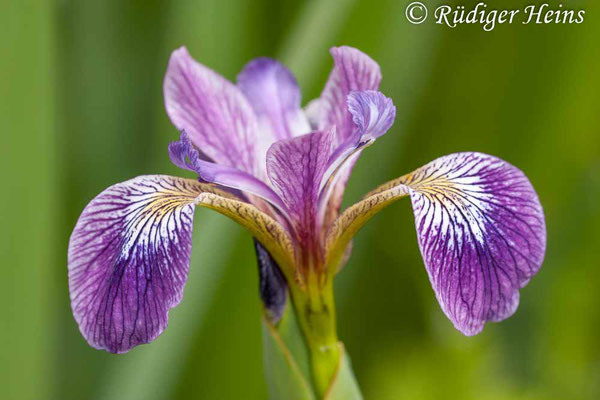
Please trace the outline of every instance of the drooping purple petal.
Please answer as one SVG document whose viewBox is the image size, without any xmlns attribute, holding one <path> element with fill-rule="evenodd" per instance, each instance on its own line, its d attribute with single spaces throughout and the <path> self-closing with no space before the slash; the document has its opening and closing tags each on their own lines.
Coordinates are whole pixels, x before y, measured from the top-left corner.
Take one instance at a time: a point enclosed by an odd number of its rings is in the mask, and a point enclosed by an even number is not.
<svg viewBox="0 0 600 400">
<path fill-rule="evenodd" d="M 266 184 L 262 181 L 247 173 L 238 169 L 205 161 L 200 159 L 200 155 L 191 142 L 186 132 L 184 130 L 180 136 L 180 140 L 169 144 L 169 155 L 173 163 L 181 168 L 190 170 L 196 172 L 202 181 L 216 184 L 235 189 L 258 196 L 268 201 L 280 209 L 284 209 L 284 205 L 278 195 Z"/>
<path fill-rule="evenodd" d="M 112 186 L 101 193 L 87 205 L 79 219 L 70 239 L 68 255 L 68 269 L 71 303 L 75 319 L 83 335 L 91 346 L 115 353 L 127 352 L 134 346 L 152 341 L 166 328 L 169 310 L 180 302 L 188 274 L 194 209 L 194 201 L 200 190 L 197 182 L 173 177 L 155 175 L 143 176 Z"/>
<path fill-rule="evenodd" d="M 335 47 L 330 50 L 334 60 L 334 66 L 320 98 L 320 128 L 323 129 L 332 126 L 336 126 L 336 146 L 340 144 L 354 132 L 355 125 L 347 106 L 348 95 L 353 91 L 377 90 L 381 79 L 381 72 L 378 64 L 367 55 L 352 47 Z"/>
<path fill-rule="evenodd" d="M 301 107 L 301 92 L 293 75 L 282 63 L 270 58 L 263 57 L 252 60 L 246 65 L 238 76 L 238 86 L 247 98 L 259 119 L 261 130 L 260 136 L 270 136 L 270 144 L 278 140 L 287 139 L 309 133 L 310 129 Z"/>
<path fill-rule="evenodd" d="M 482 330 L 486 321 L 500 321 L 512 315 L 518 306 L 519 292 L 540 269 L 545 254 L 546 232 L 543 211 L 537 195 L 527 177 L 517 168 L 495 157 L 479 153 L 458 153 L 439 158 L 404 178 L 404 184 L 409 188 L 414 211 L 419 244 L 428 273 L 437 298 L 444 312 L 452 321 L 457 329 L 467 335 L 474 335 Z"/>
<path fill-rule="evenodd" d="M 167 113 L 177 129 L 187 131 L 193 143 L 208 157 L 218 164 L 236 168 L 251 174 L 257 173 L 257 161 L 255 155 L 255 147 L 258 135 L 256 118 L 252 109 L 246 98 L 236 86 L 208 68 L 195 61 L 184 46 L 172 52 L 164 80 L 164 96 Z"/>
<path fill-rule="evenodd" d="M 317 132 L 291 139 L 274 143 L 267 153 L 267 172 L 273 186 L 286 206 L 288 215 L 295 227 L 301 243 L 317 239 L 312 237 L 317 230 L 316 214 L 319 190 L 324 174 L 327 168 L 334 134 L 334 130 Z"/>
<path fill-rule="evenodd" d="M 486 321 L 500 321 L 512 315 L 518 306 L 519 292 L 540 269 L 545 254 L 546 232 L 543 211 L 537 195 L 527 177 L 517 168 L 498 158 L 480 153 L 458 153 L 442 157 L 411 173 L 386 183 L 346 210 L 336 220 L 326 238 L 326 263 L 328 270 L 335 271 L 339 266 L 345 251 L 352 238 L 375 214 L 404 196 L 411 195 L 419 245 L 431 283 L 442 309 L 458 329 L 466 335 L 474 335 L 482 330 Z"/>
</svg>

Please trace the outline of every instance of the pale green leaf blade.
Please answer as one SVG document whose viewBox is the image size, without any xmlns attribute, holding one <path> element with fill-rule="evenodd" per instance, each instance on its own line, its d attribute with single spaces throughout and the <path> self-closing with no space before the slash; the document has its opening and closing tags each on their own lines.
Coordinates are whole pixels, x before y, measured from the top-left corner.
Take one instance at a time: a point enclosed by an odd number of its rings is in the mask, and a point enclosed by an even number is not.
<svg viewBox="0 0 600 400">
<path fill-rule="evenodd" d="M 271 400 L 314 400 L 315 396 L 310 383 L 310 375 L 308 354 L 293 313 L 292 307 L 288 306 L 284 314 L 276 327 L 263 316 L 263 359 L 265 375 L 269 394 Z"/>
<path fill-rule="evenodd" d="M 325 398 L 327 400 L 362 400 L 363 398 L 359 387 L 351 367 L 351 361 L 342 344 L 340 342 L 341 354 L 341 365 L 335 380 L 332 385 Z"/>
</svg>

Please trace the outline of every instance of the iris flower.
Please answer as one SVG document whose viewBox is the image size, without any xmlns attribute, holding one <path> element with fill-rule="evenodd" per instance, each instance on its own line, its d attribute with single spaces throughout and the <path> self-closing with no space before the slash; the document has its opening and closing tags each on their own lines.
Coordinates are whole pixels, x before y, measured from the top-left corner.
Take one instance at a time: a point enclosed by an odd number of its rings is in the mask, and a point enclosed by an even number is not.
<svg viewBox="0 0 600 400">
<path fill-rule="evenodd" d="M 413 172 L 379 186 L 359 202 L 339 212 L 345 185 L 360 153 L 388 131 L 397 113 L 392 101 L 377 90 L 382 77 L 378 64 L 359 50 L 348 47 L 331 48 L 334 65 L 320 97 L 302 108 L 299 87 L 287 67 L 270 58 L 257 58 L 245 66 L 234 84 L 191 58 L 185 47 L 172 52 L 164 81 L 164 97 L 167 114 L 182 136 L 168 147 L 171 160 L 177 166 L 197 173 L 198 180 L 162 175 L 143 175 L 107 188 L 86 206 L 72 233 L 68 253 L 69 288 L 73 313 L 82 334 L 92 347 L 121 354 L 140 344 L 151 342 L 166 328 L 169 310 L 181 301 L 189 269 L 194 208 L 201 205 L 230 217 L 249 231 L 254 238 L 260 273 L 261 295 L 268 323 L 275 327 L 289 303 L 293 305 L 310 357 L 316 392 L 324 394 L 338 366 L 341 352 L 336 333 L 332 279 L 349 257 L 352 238 L 371 217 L 402 197 L 409 197 L 413 206 L 418 243 L 430 282 L 443 312 L 460 332 L 466 335 L 479 334 L 487 321 L 500 321 L 512 315 L 518 306 L 519 292 L 538 271 L 545 255 L 546 230 L 542 207 L 530 182 L 519 169 L 496 157 L 472 151 L 442 156 Z"/>
</svg>

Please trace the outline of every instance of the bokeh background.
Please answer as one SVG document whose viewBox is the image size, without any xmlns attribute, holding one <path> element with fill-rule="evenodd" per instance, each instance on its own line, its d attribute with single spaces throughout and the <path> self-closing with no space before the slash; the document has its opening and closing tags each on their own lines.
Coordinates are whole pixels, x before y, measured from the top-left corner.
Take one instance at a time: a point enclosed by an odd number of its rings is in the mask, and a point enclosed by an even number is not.
<svg viewBox="0 0 600 400">
<path fill-rule="evenodd" d="M 485 33 L 480 26 L 443 27 L 434 24 L 410 25 L 403 15 L 408 1 L 313 0 L 301 3 L 285 0 L 137 1 L 3 0 L 0 11 L 0 129 L 1 139 L 0 302 L 2 309 L 0 336 L 0 399 L 266 399 L 261 356 L 260 304 L 257 295 L 257 274 L 250 235 L 224 217 L 205 210 L 197 210 L 191 272 L 182 304 L 171 312 L 169 329 L 155 342 L 118 356 L 87 347 L 70 313 L 66 267 L 67 242 L 78 215 L 90 199 L 111 184 L 145 173 L 183 174 L 168 162 L 166 145 L 179 136 L 164 113 L 161 84 L 170 52 L 184 43 L 197 59 L 233 80 L 246 61 L 261 54 L 280 58 L 296 73 L 306 101 L 319 95 L 332 64 L 327 48 L 345 43 L 362 49 L 380 63 L 384 77 L 381 89 L 395 101 L 399 112 L 393 129 L 364 153 L 349 184 L 346 203 L 357 200 L 371 188 L 447 153 L 470 150 L 492 153 L 520 167 L 533 182 L 545 207 L 549 245 L 543 269 L 524 290 L 517 314 L 500 324 L 489 324 L 482 334 L 468 339 L 454 330 L 437 305 L 419 254 L 409 201 L 402 201 L 378 216 L 357 236 L 352 259 L 336 280 L 340 336 L 351 356 L 366 399 L 600 399 L 600 46 L 600 8 L 597 1 L 563 1 L 565 7 L 588 10 L 582 25 L 507 25 Z M 531 1 L 489 1 L 490 7 L 522 8 Z M 423 0 L 431 9 L 443 1 Z"/>
</svg>

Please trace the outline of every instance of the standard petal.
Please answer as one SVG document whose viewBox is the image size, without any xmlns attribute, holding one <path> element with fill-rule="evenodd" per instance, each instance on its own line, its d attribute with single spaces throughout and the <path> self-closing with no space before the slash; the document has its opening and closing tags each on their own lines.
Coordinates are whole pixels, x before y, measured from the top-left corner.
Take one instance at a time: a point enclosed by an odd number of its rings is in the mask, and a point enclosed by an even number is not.
<svg viewBox="0 0 600 400">
<path fill-rule="evenodd" d="M 373 90 L 367 90 L 363 91 L 354 91 L 349 94 L 347 100 L 347 106 L 357 130 L 356 136 L 359 142 L 374 140 L 387 132 L 393 124 L 396 113 L 396 109 L 391 99 L 385 96 L 380 92 Z"/>
<path fill-rule="evenodd" d="M 180 130 L 188 132 L 193 143 L 208 157 L 219 164 L 236 168 L 252 174 L 256 174 L 258 165 L 255 155 L 255 146 L 257 138 L 257 122 L 253 111 L 246 98 L 236 86 L 213 71 L 195 61 L 184 46 L 172 52 L 164 80 L 163 88 L 166 110 L 173 124 Z"/>
<path fill-rule="evenodd" d="M 369 90 L 360 92 L 352 92 L 348 95 L 347 104 L 355 125 L 353 133 L 344 140 L 333 152 L 328 162 L 328 168 L 325 174 L 319 196 L 319 220 L 325 219 L 325 225 L 329 226 L 337 215 L 347 180 L 354 164 L 360 155 L 361 150 L 371 144 L 379 137 L 386 133 L 393 124 L 396 113 L 396 109 L 391 99 L 376 91 Z"/>
<path fill-rule="evenodd" d="M 355 125 L 353 133 L 344 140 L 344 142 L 337 146 L 330 156 L 328 162 L 328 168 L 325 174 L 325 182 L 344 164 L 353 164 L 350 157 L 366 146 L 370 145 L 379 137 L 386 133 L 392 125 L 395 118 L 396 110 L 392 100 L 388 98 L 381 93 L 376 91 L 365 91 L 361 92 L 352 92 L 348 97 L 348 108 L 352 116 Z"/>
<path fill-rule="evenodd" d="M 213 183 L 226 187 L 239 190 L 247 194 L 252 194 L 260 197 L 268 201 L 279 209 L 283 210 L 284 206 L 278 195 L 266 184 L 252 175 L 236 168 L 221 165 L 206 161 L 200 159 L 199 153 L 191 142 L 186 132 L 182 131 L 179 141 L 169 143 L 168 149 L 171 160 L 178 167 L 196 172 L 202 181 Z"/>
<path fill-rule="evenodd" d="M 519 169 L 495 157 L 479 153 L 458 153 L 439 158 L 414 172 L 382 186 L 361 202 L 347 210 L 337 221 L 328 238 L 328 251 L 332 263 L 349 240 L 346 231 L 356 232 L 374 213 L 409 192 L 413 205 L 419 245 L 436 296 L 443 310 L 458 329 L 466 335 L 474 335 L 482 330 L 486 321 L 500 321 L 512 315 L 518 306 L 519 292 L 538 271 L 545 255 L 546 237 L 545 221 L 541 204 L 530 182 Z"/>
<path fill-rule="evenodd" d="M 377 90 L 381 79 L 381 73 L 379 65 L 367 55 L 352 47 L 335 47 L 330 50 L 334 60 L 334 66 L 318 103 L 320 110 L 311 110 L 312 116 L 318 113 L 319 125 L 320 129 L 330 126 L 335 126 L 337 131 L 334 147 L 337 147 L 348 141 L 355 131 L 355 124 L 347 104 L 349 94 L 354 91 Z M 331 188 L 327 196 L 328 201 L 326 214 L 332 217 L 327 219 L 326 225 L 331 223 L 330 219 L 337 217 L 341 203 L 346 184 L 358 155 L 356 155 L 347 161 L 337 175 L 335 183 Z"/>
<path fill-rule="evenodd" d="M 238 76 L 238 86 L 249 101 L 258 118 L 261 129 L 261 136 L 270 136 L 271 141 L 265 150 L 275 141 L 286 139 L 309 133 L 310 129 L 308 122 L 301 108 L 301 92 L 293 75 L 282 63 L 270 58 L 262 57 L 251 61 L 246 65 Z"/>
<path fill-rule="evenodd" d="M 267 172 L 273 186 L 286 206 L 288 215 L 295 228 L 301 242 L 306 242 L 318 239 L 313 237 L 318 223 L 316 216 L 318 197 L 320 186 L 327 168 L 334 134 L 334 130 L 316 132 L 292 139 L 278 142 L 272 145 L 267 154 Z"/>
<path fill-rule="evenodd" d="M 334 60 L 334 66 L 320 98 L 320 128 L 323 129 L 330 126 L 336 126 L 337 138 L 335 145 L 339 145 L 350 135 L 354 132 L 354 124 L 347 106 L 347 97 L 353 91 L 377 90 L 381 79 L 381 72 L 378 64 L 367 55 L 352 47 L 335 47 L 330 50 Z"/>
<path fill-rule="evenodd" d="M 83 335 L 92 346 L 117 353 L 126 352 L 136 345 L 152 341 L 166 328 L 169 309 L 179 303 L 188 274 L 194 205 L 211 208 L 233 219 L 247 229 L 268 251 L 285 273 L 293 274 L 293 251 L 291 240 L 281 225 L 251 205 L 241 201 L 211 185 L 187 179 L 155 175 L 138 177 L 108 188 L 89 203 L 81 215 L 70 239 L 68 257 L 69 284 L 73 313 Z"/>
<path fill-rule="evenodd" d="M 320 98 L 315 98 L 308 102 L 304 108 L 304 113 L 309 123 L 311 130 L 318 130 L 321 120 L 321 114 L 322 106 Z"/>
<path fill-rule="evenodd" d="M 180 302 L 188 273 L 194 208 L 194 200 L 198 194 L 197 182 L 164 176 L 142 176 L 126 182 L 114 185 L 103 192 L 88 204 L 79 219 L 70 240 L 68 255 L 68 267 L 70 294 L 73 313 L 81 332 L 91 346 L 117 353 L 127 352 L 134 346 L 154 340 L 167 327 L 168 311 Z"/>
</svg>

